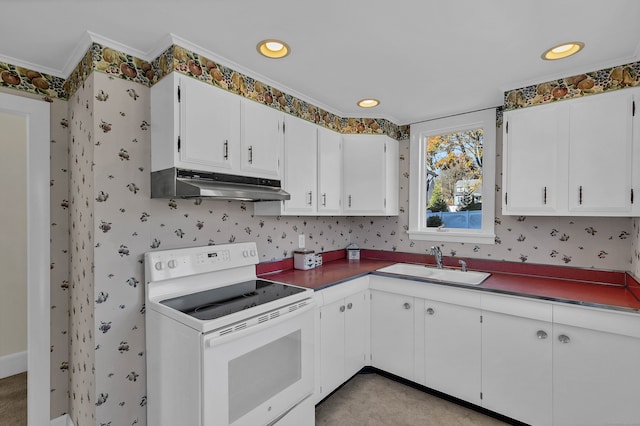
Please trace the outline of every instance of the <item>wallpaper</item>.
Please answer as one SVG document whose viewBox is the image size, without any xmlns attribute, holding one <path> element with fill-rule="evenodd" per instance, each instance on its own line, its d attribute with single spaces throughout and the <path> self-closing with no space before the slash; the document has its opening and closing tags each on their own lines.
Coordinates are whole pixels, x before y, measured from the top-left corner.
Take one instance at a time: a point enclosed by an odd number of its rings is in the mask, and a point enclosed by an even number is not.
<svg viewBox="0 0 640 426">
<path fill-rule="evenodd" d="M 16 89 L 26 93 L 36 94 L 38 98 L 45 98 L 48 102 L 55 98 L 66 99 L 67 95 L 64 87 L 65 79 L 31 70 L 0 61 L 0 87 Z"/>
<path fill-rule="evenodd" d="M 409 125 L 399 126 L 385 119 L 367 118 L 342 118 L 225 66 L 177 45 L 172 45 L 151 63 L 97 43 L 92 43 L 85 55 L 62 86 L 56 79 L 60 87 L 59 97 L 66 97 L 73 94 L 91 72 L 95 70 L 122 79 L 150 86 L 171 72 L 176 71 L 191 77 L 290 114 L 342 133 L 365 133 L 386 134 L 398 140 L 409 139 Z M 34 71 L 24 70 L 23 74 L 35 75 Z M 10 77 L 10 81 L 18 82 L 19 77 Z M 27 84 L 28 80 L 25 76 L 20 84 Z"/>
<path fill-rule="evenodd" d="M 506 261 L 614 270 L 629 270 L 631 264 L 632 240 L 637 251 L 637 229 L 632 232 L 632 218 L 620 218 L 505 216 L 501 214 L 500 196 L 496 195 L 495 216 L 496 245 L 452 243 L 438 243 L 426 241 L 411 241 L 407 238 L 409 194 L 409 142 L 400 142 L 400 213 L 399 217 L 373 218 L 354 218 L 351 225 L 352 242 L 369 249 L 429 254 L 431 245 L 439 245 L 444 255 Z M 496 190 L 500 192 L 502 161 L 502 137 L 499 131 L 497 137 L 497 157 Z"/>
<path fill-rule="evenodd" d="M 51 141 L 50 150 L 51 160 L 50 164 L 51 176 L 50 187 L 51 191 L 50 198 L 51 209 L 50 213 L 51 227 L 50 231 L 51 241 L 50 245 L 51 321 L 50 343 L 51 347 L 51 417 L 56 418 L 68 412 L 69 390 L 69 377 L 68 373 L 69 361 L 69 269 L 70 265 L 69 242 L 69 155 L 68 102 L 56 99 L 51 102 Z"/>
<path fill-rule="evenodd" d="M 93 270 L 87 270 L 88 281 L 74 288 L 72 294 L 72 327 L 79 332 L 79 339 L 72 336 L 73 357 L 83 359 L 83 351 L 94 350 L 95 362 L 87 368 L 95 374 L 86 376 L 83 368 L 72 370 L 72 412 L 75 425 L 88 423 L 95 412 L 95 424 L 146 424 L 144 293 L 144 253 L 150 250 L 257 240 L 261 260 L 291 257 L 300 233 L 306 234 L 307 247 L 322 251 L 342 249 L 349 243 L 349 218 L 254 217 L 251 203 L 202 199 L 182 200 L 150 199 L 150 127 L 149 88 L 100 73 L 93 73 L 69 103 L 81 107 L 72 120 L 77 130 L 86 129 L 83 114 L 89 110 L 90 130 L 73 133 L 72 152 L 72 173 L 72 246 L 94 251 L 85 257 L 93 260 Z M 84 266 L 73 256 L 73 276 Z M 85 382 L 90 385 L 88 395 L 81 394 Z M 89 228 L 77 227 L 86 218 Z M 84 275 L 76 278 L 79 284 Z M 79 182 L 74 177 L 85 178 Z"/>
<path fill-rule="evenodd" d="M 93 162 L 93 138 L 95 134 L 93 112 L 93 89 L 94 79 L 92 74 L 84 83 L 69 101 L 70 150 L 69 154 L 70 184 L 69 202 L 70 214 L 70 244 L 71 262 L 69 295 L 70 359 L 69 365 L 70 377 L 69 384 L 70 390 L 69 411 L 75 426 L 95 425 L 95 361 L 94 300 L 94 233 L 93 200 L 94 187 Z"/>
<path fill-rule="evenodd" d="M 505 110 L 509 110 L 524 107 L 580 97 L 630 87 L 634 87 L 640 85 L 640 61 L 632 63 L 563 78 L 505 92 L 505 100 L 504 104 Z"/>
</svg>

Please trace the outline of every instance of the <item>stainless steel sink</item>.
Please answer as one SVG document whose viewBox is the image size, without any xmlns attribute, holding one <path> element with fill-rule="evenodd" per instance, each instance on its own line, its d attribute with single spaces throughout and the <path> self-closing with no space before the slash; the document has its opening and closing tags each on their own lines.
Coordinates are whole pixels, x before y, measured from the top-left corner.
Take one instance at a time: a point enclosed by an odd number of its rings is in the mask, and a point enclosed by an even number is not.
<svg viewBox="0 0 640 426">
<path fill-rule="evenodd" d="M 422 265 L 402 263 L 398 263 L 376 270 L 379 272 L 402 275 L 458 284 L 471 285 L 478 285 L 491 275 L 490 273 L 473 271 L 462 272 L 461 270 L 451 269 L 439 269 Z"/>
</svg>

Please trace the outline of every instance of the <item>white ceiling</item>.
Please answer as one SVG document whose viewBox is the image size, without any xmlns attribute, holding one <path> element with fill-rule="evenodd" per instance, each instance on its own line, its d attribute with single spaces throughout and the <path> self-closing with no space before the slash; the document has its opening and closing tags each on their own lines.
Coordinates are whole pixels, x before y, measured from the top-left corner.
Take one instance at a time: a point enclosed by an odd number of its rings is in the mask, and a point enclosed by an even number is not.
<svg viewBox="0 0 640 426">
<path fill-rule="evenodd" d="M 177 1 L 127 0 L 1 0 L 0 5 L 0 60 L 66 78 L 88 46 L 88 31 L 120 44 L 128 52 L 147 60 L 169 45 L 167 37 L 171 33 L 223 58 L 223 62 L 275 86 L 344 117 L 379 117 L 403 124 L 500 105 L 505 90 L 633 61 L 640 59 L 640 0 L 343 0 L 185 0 Z M 586 48 L 574 57 L 556 62 L 542 61 L 539 56 L 546 48 L 572 40 L 584 41 Z M 258 55 L 255 46 L 259 40 L 278 37 L 291 45 L 292 53 L 282 60 L 268 60 Z M 362 110 L 354 104 L 364 96 L 381 99 L 381 105 L 373 110 Z"/>
</svg>

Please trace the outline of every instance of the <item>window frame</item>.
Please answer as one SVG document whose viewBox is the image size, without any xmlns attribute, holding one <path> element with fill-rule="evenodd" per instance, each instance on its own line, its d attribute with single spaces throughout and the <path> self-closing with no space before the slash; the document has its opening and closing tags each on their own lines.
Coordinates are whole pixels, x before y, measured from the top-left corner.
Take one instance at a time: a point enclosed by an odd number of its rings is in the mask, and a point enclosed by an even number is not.
<svg viewBox="0 0 640 426">
<path fill-rule="evenodd" d="M 495 192 L 496 158 L 496 108 L 492 108 L 484 110 L 437 119 L 411 125 L 410 152 L 409 211 L 408 235 L 411 240 L 426 240 L 430 241 L 485 244 L 495 244 Z M 425 171 L 426 141 L 428 136 L 442 135 L 458 131 L 472 130 L 483 128 L 483 163 L 482 176 L 483 182 L 482 205 L 482 225 L 480 229 L 444 228 L 427 228 L 426 223 L 426 210 L 428 203 L 425 185 L 426 180 Z"/>
</svg>

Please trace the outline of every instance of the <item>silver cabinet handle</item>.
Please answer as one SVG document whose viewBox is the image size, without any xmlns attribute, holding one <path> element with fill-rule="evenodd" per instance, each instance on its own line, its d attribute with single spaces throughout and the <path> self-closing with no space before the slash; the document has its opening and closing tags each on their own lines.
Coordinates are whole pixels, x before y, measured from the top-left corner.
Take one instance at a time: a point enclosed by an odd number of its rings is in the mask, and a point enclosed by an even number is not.
<svg viewBox="0 0 640 426">
<path fill-rule="evenodd" d="M 322 196 L 322 201 L 323 199 L 322 204 L 325 208 L 326 206 L 326 193 L 323 193 Z"/>
<path fill-rule="evenodd" d="M 253 162 L 253 146 L 249 146 L 248 149 L 249 154 L 249 158 L 248 160 L 249 164 L 252 164 Z"/>
<path fill-rule="evenodd" d="M 308 205 L 311 206 L 312 204 L 312 193 L 313 195 L 312 191 L 310 191 L 306 194 L 308 194 Z"/>
<path fill-rule="evenodd" d="M 410 303 L 406 302 L 403 305 L 404 309 L 408 309 L 407 310 L 411 308 L 411 307 Z"/>
<path fill-rule="evenodd" d="M 558 336 L 558 340 L 562 343 L 565 344 L 570 342 L 570 340 L 569 336 L 562 334 Z"/>
<path fill-rule="evenodd" d="M 347 309 L 352 309 L 353 305 L 351 302 L 347 304 Z"/>
<path fill-rule="evenodd" d="M 223 157 L 225 160 L 229 159 L 229 143 L 226 139 L 223 145 Z"/>
<path fill-rule="evenodd" d="M 543 340 L 547 338 L 548 336 L 546 332 L 542 330 L 537 331 L 537 335 L 536 333 L 538 339 Z"/>
<path fill-rule="evenodd" d="M 428 308 L 426 311 L 427 314 L 430 315 L 434 315 L 435 313 L 434 309 L 432 308 Z"/>
<path fill-rule="evenodd" d="M 352 205 L 352 197 L 350 194 L 348 197 L 348 207 L 351 207 Z"/>
<path fill-rule="evenodd" d="M 340 307 L 340 312 L 344 312 L 345 311 L 345 307 L 346 306 L 342 305 Z"/>
</svg>

